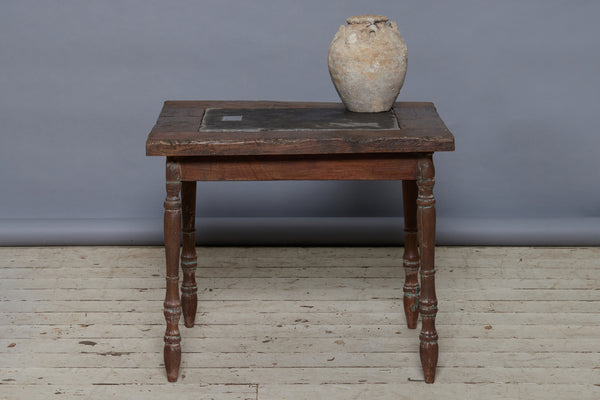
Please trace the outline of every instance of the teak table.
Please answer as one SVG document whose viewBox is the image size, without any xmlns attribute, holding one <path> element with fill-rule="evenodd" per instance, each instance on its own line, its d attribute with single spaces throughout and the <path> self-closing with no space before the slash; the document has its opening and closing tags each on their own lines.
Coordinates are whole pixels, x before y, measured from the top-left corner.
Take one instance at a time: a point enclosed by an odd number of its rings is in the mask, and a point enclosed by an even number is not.
<svg viewBox="0 0 600 400">
<path fill-rule="evenodd" d="M 380 113 L 354 113 L 346 111 L 341 104 L 251 101 L 167 101 L 146 142 L 146 155 L 151 156 L 166 156 L 166 199 L 164 203 L 164 226 L 166 261 L 166 294 L 164 305 L 166 323 L 164 358 L 168 381 L 177 381 L 181 356 L 180 335 L 178 324 L 182 310 L 186 327 L 193 327 L 197 306 L 195 230 L 196 181 L 337 180 L 402 180 L 405 226 L 405 245 L 403 264 L 405 270 L 404 307 L 408 328 L 416 329 L 418 314 L 423 319 L 420 337 L 420 355 L 426 383 L 433 383 L 438 356 L 438 337 L 435 326 L 437 307 L 434 276 L 435 214 L 433 152 L 454 150 L 454 138 L 438 115 L 433 103 L 415 102 L 397 102 L 391 111 Z M 180 299 L 178 287 L 178 274 L 181 238 L 183 242 L 181 261 L 183 276 Z M 420 286 L 417 276 L 420 269 Z"/>
</svg>

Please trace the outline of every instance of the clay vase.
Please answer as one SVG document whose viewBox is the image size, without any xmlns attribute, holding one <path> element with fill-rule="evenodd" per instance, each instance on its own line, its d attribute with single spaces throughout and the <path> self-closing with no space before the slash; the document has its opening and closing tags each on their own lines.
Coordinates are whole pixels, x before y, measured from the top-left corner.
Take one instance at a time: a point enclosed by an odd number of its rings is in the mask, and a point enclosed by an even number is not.
<svg viewBox="0 0 600 400">
<path fill-rule="evenodd" d="M 343 103 L 349 111 L 360 112 L 381 112 L 390 110 L 404 82 L 407 66 L 407 50 L 406 45 L 398 30 L 395 22 L 388 23 L 388 18 L 380 15 L 363 15 L 347 18 L 347 26 L 340 27 L 329 47 L 328 58 L 329 71 L 334 85 Z"/>
</svg>

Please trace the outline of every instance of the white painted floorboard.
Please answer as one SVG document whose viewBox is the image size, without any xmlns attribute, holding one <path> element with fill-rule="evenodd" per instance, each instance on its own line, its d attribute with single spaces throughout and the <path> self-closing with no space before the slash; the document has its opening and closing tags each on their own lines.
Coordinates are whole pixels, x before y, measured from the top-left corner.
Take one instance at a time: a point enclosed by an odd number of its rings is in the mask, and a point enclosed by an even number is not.
<svg viewBox="0 0 600 400">
<path fill-rule="evenodd" d="M 323 248 L 269 247 L 198 248 L 199 303 L 196 328 L 186 329 L 181 322 L 183 356 L 179 382 L 167 383 L 162 360 L 164 273 L 162 247 L 77 247 L 0 248 L 0 399 L 254 399 L 578 399 L 600 400 L 600 248 L 568 248 L 440 247 L 436 254 L 440 355 L 435 385 L 423 383 L 418 352 L 420 331 L 406 329 L 402 306 L 402 248 Z"/>
</svg>

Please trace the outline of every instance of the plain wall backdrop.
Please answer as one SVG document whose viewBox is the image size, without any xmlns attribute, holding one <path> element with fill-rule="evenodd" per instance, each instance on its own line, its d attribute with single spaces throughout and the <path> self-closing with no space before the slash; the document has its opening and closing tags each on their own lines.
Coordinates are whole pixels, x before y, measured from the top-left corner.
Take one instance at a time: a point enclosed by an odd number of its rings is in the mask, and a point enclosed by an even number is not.
<svg viewBox="0 0 600 400">
<path fill-rule="evenodd" d="M 397 22 L 408 47 L 408 73 L 398 101 L 432 101 L 456 138 L 456 152 L 435 155 L 437 179 L 438 244 L 600 244 L 600 136 L 597 124 L 600 106 L 599 2 L 542 0 L 478 1 L 366 1 L 263 0 L 243 1 L 17 1 L 1 0 L 0 9 L 0 244 L 156 244 L 162 241 L 162 203 L 164 199 L 164 158 L 145 158 L 145 140 L 165 100 L 189 99 L 339 101 L 326 67 L 329 42 L 348 16 L 380 13 Z M 401 183 L 397 182 L 225 182 L 198 184 L 198 240 L 202 243 L 394 244 L 402 241 Z"/>
</svg>

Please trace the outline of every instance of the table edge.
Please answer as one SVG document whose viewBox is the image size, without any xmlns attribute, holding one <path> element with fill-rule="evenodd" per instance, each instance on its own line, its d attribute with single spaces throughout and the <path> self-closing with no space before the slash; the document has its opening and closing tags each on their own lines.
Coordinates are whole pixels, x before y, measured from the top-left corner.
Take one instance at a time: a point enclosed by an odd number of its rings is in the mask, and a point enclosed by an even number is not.
<svg viewBox="0 0 600 400">
<path fill-rule="evenodd" d="M 368 147 L 361 151 L 357 151 L 351 142 L 342 137 L 334 138 L 328 144 L 324 137 L 319 138 L 320 142 L 328 145 L 318 148 L 308 146 L 315 139 L 299 138 L 284 141 L 278 140 L 272 144 L 282 145 L 280 149 L 264 149 L 259 152 L 254 153 L 243 150 L 239 140 L 222 140 L 218 142 L 198 140 L 183 142 L 179 139 L 173 140 L 164 137 L 165 132 L 156 133 L 154 126 L 146 141 L 146 156 L 238 156 L 242 155 L 329 154 L 403 153 L 449 151 L 455 151 L 455 139 L 439 115 L 433 102 L 394 102 L 394 108 L 399 108 L 408 105 L 415 107 L 431 108 L 435 113 L 443 126 L 439 131 L 433 132 L 429 135 L 425 134 L 418 138 L 388 138 L 384 140 L 379 140 L 375 137 L 372 143 L 378 146 Z M 161 120 L 163 112 L 170 108 L 183 108 L 196 107 L 202 110 L 202 115 L 206 108 L 308 108 L 312 107 L 337 108 L 343 108 L 343 104 L 338 102 L 261 101 L 201 100 L 168 100 L 163 103 L 160 115 L 157 121 Z M 364 136 L 383 131 L 381 130 L 367 130 L 353 131 L 335 130 L 330 132 L 335 132 L 341 135 L 359 135 Z M 196 131 L 177 131 L 183 137 L 192 137 L 199 133 Z M 264 131 L 265 136 L 276 136 L 279 131 Z M 204 151 L 198 151 L 198 146 L 204 147 Z M 261 138 L 265 143 L 269 143 L 268 139 Z M 444 135 L 438 135 L 441 130 Z M 240 146 L 236 151 L 236 144 Z M 397 150 L 390 151 L 390 147 Z M 195 149 L 189 150 L 192 145 Z M 201 115 L 196 118 L 201 119 Z"/>
</svg>

